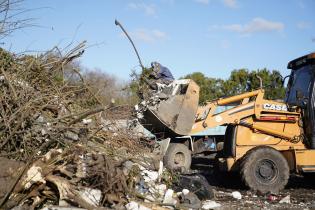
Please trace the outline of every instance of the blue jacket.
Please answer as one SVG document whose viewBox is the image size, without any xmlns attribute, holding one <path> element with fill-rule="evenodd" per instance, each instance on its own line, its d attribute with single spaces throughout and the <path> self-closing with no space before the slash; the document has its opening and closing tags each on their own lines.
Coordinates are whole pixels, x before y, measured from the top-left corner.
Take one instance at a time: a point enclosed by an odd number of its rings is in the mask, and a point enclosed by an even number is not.
<svg viewBox="0 0 315 210">
<path fill-rule="evenodd" d="M 158 68 L 157 75 L 157 79 L 162 79 L 169 80 L 173 81 L 174 79 L 174 78 L 171 72 L 167 67 L 163 66 L 159 63 L 158 62 L 154 62 L 152 65 Z"/>
</svg>

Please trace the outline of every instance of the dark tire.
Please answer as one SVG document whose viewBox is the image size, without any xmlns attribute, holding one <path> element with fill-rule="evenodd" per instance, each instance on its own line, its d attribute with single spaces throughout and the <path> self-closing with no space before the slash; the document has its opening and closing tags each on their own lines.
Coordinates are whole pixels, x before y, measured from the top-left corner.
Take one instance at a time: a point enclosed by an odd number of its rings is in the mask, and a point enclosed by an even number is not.
<svg viewBox="0 0 315 210">
<path fill-rule="evenodd" d="M 179 143 L 171 143 L 169 146 L 163 159 L 164 161 L 165 166 L 169 169 L 174 170 L 189 170 L 191 165 L 192 158 L 191 157 L 191 152 L 186 145 Z"/>
<path fill-rule="evenodd" d="M 262 193 L 266 193 L 270 192 L 273 193 L 277 193 L 285 187 L 288 181 L 289 177 L 289 167 L 287 161 L 281 153 L 274 149 L 269 147 L 260 147 L 249 151 L 245 156 L 241 163 L 241 176 L 246 186 L 255 191 Z"/>
</svg>

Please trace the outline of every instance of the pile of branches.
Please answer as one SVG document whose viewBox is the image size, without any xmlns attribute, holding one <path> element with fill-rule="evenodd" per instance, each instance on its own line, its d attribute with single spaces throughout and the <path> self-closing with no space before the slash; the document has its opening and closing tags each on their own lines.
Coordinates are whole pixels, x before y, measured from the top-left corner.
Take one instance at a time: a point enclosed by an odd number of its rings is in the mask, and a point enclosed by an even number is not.
<svg viewBox="0 0 315 210">
<path fill-rule="evenodd" d="M 25 161 L 34 153 L 32 152 L 39 149 L 44 143 L 53 145 L 53 147 L 61 147 L 68 142 L 79 141 L 87 141 L 91 139 L 100 131 L 102 131 L 102 122 L 98 119 L 93 120 L 93 123 L 82 123 L 82 120 L 92 115 L 106 111 L 115 109 L 115 107 L 107 107 L 99 102 L 99 101 L 89 89 L 80 73 L 71 62 L 75 59 L 82 55 L 84 48 L 84 42 L 64 55 L 56 48 L 48 52 L 37 57 L 33 56 L 29 56 L 15 57 L 9 53 L 3 50 L 0 51 L 0 87 L 1 91 L 0 100 L 0 154 L 9 158 Z M 39 152 L 45 153 L 44 148 Z"/>
<path fill-rule="evenodd" d="M 121 160 L 127 159 L 135 154 L 143 152 L 146 148 L 141 142 L 134 138 L 126 131 L 106 129 L 108 125 L 104 125 L 104 117 L 111 116 L 116 107 L 103 105 L 91 90 L 78 70 L 73 64 L 73 60 L 81 56 L 84 51 L 85 43 L 82 43 L 63 55 L 58 47 L 38 56 L 16 56 L 0 48 L 0 156 L 22 162 L 24 165 L 12 186 L 0 203 L 2 207 L 8 200 L 15 201 L 8 206 L 27 204 L 34 209 L 48 200 L 57 205 L 63 197 L 69 198 L 79 206 L 89 207 L 86 201 L 75 200 L 79 191 L 73 191 L 69 194 L 68 189 L 74 189 L 73 186 L 95 188 L 102 192 L 102 206 L 108 205 L 109 201 L 115 199 L 121 200 L 127 194 L 127 177 L 115 168 L 121 164 Z M 31 168 L 39 165 L 41 177 L 44 181 L 27 184 L 25 176 L 30 173 Z M 81 165 L 86 165 L 85 171 L 89 168 L 85 175 L 78 175 Z M 129 113 L 122 113 L 125 109 L 118 107 L 118 113 L 128 117 Z M 87 163 L 82 163 L 83 157 L 89 157 Z M 66 191 L 67 196 L 61 194 Z M 121 148 L 126 148 L 122 152 Z"/>
<path fill-rule="evenodd" d="M 127 195 L 133 190 L 132 177 L 128 177 L 128 175 L 123 173 L 122 162 L 114 159 L 110 156 L 108 156 L 103 153 L 97 153 L 90 148 L 75 144 L 72 148 L 68 148 L 64 150 L 58 149 L 52 149 L 45 155 L 33 162 L 32 164 L 23 175 L 19 177 L 19 180 L 12 192 L 8 201 L 4 206 L 7 209 L 18 205 L 33 209 L 41 207 L 48 204 L 62 205 L 74 205 L 89 209 L 96 209 L 102 206 L 107 206 L 115 204 L 123 204 L 127 202 Z"/>
</svg>

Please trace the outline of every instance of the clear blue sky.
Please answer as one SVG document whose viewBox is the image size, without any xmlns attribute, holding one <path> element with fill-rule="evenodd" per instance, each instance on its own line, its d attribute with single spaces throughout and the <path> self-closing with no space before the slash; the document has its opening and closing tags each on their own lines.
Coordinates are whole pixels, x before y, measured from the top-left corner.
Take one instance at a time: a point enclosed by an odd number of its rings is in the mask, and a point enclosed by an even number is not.
<svg viewBox="0 0 315 210">
<path fill-rule="evenodd" d="M 47 50 L 56 45 L 64 46 L 73 41 L 77 43 L 86 39 L 91 47 L 87 49 L 81 60 L 82 64 L 89 68 L 96 68 L 124 79 L 128 79 L 131 69 L 138 65 L 137 59 L 127 39 L 121 34 L 121 30 L 114 24 L 115 17 L 123 24 L 134 40 L 145 65 L 149 65 L 151 61 L 158 61 L 171 69 L 175 77 L 179 77 L 195 71 L 200 71 L 208 76 L 220 78 L 227 78 L 231 70 L 241 68 L 255 69 L 260 68 L 277 69 L 284 75 L 288 73 L 286 66 L 288 61 L 304 54 L 315 51 L 315 0 L 184 0 L 63 0 L 25 0 L 21 7 L 28 9 L 35 9 L 24 16 L 35 18 L 34 23 L 40 27 L 26 28 L 15 33 L 5 40 L 5 47 L 15 52 L 21 52 L 27 50 Z"/>
</svg>

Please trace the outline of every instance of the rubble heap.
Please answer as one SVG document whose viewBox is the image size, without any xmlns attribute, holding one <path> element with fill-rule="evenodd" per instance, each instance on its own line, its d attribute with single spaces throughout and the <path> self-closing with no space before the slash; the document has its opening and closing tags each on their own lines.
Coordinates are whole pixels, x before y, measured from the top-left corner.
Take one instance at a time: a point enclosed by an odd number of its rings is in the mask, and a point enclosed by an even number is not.
<svg viewBox="0 0 315 210">
<path fill-rule="evenodd" d="M 60 208 L 107 209 L 111 208 L 120 209 L 146 209 L 183 208 L 182 202 L 190 203 L 192 199 L 197 201 L 197 207 L 201 205 L 200 201 L 187 189 L 183 190 L 179 187 L 176 193 L 172 188 L 174 181 L 179 180 L 177 175 L 165 169 L 160 156 L 153 153 L 154 145 L 128 126 L 128 117 L 134 123 L 132 112 L 128 107 L 102 104 L 96 96 L 76 67 L 74 60 L 82 55 L 84 48 L 84 42 L 65 54 L 57 48 L 38 56 L 20 55 L 14 55 L 0 48 L 0 168 L 0 209 L 49 209 Z"/>
<path fill-rule="evenodd" d="M 114 106 L 106 106 L 101 103 L 86 84 L 82 76 L 75 66 L 73 60 L 81 56 L 84 50 L 84 42 L 63 55 L 58 48 L 37 56 L 16 56 L 0 48 L 0 148 L 1 162 L 12 162 L 7 168 L 1 169 L 0 182 L 6 182 L 0 189 L 1 208 L 11 208 L 15 206 L 22 206 L 26 208 L 39 208 L 49 205 L 72 205 L 92 209 L 96 207 L 106 207 L 126 204 L 130 198 L 135 197 L 132 192 L 135 185 L 130 174 L 123 170 L 123 163 L 129 161 L 145 163 L 142 153 L 148 150 L 147 146 L 126 129 L 114 128 L 114 123 L 108 123 L 112 117 L 113 109 L 122 110 Z M 125 116 L 130 114 L 124 112 Z"/>
</svg>

